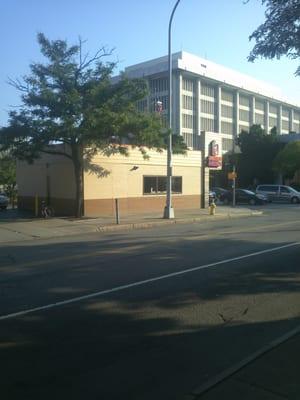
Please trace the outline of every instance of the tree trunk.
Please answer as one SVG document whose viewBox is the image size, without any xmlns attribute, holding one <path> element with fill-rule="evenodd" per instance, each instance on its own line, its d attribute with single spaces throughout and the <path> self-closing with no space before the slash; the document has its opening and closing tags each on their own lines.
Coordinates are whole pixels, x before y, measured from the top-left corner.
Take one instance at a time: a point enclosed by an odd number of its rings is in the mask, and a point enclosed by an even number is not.
<svg viewBox="0 0 300 400">
<path fill-rule="evenodd" d="M 82 146 L 78 144 L 76 144 L 71 146 L 72 150 L 72 158 L 74 167 L 75 181 L 75 186 L 76 190 L 75 195 L 76 195 L 75 200 L 75 216 L 78 218 L 82 217 L 83 213 L 83 155 Z"/>
</svg>

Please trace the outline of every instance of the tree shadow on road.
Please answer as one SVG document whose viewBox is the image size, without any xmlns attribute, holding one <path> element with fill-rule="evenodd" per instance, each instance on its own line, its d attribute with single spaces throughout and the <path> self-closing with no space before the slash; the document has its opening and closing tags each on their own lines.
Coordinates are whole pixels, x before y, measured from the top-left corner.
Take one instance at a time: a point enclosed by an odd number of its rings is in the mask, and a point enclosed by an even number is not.
<svg viewBox="0 0 300 400">
<path fill-rule="evenodd" d="M 176 399 L 247 356 L 300 323 L 300 271 L 298 246 L 283 250 L 288 262 L 276 252 L 221 264 L 114 292 L 102 294 L 95 298 L 0 321 L 0 379 L 3 398 L 24 399 Z M 175 237 L 158 242 L 142 235 L 139 241 L 121 236 L 112 240 L 112 236 L 83 243 L 76 242 L 33 245 L 11 246 L 5 250 L 15 256 L 15 262 L 2 261 L 0 265 L 0 282 L 1 314 L 44 305 L 172 273 L 188 268 L 207 265 L 224 259 L 246 254 L 250 248 L 261 251 L 267 248 L 286 245 L 287 242 L 274 243 L 239 240 L 227 238 L 199 241 L 199 235 L 195 234 L 186 239 Z M 53 254 L 57 261 L 47 262 Z"/>
</svg>

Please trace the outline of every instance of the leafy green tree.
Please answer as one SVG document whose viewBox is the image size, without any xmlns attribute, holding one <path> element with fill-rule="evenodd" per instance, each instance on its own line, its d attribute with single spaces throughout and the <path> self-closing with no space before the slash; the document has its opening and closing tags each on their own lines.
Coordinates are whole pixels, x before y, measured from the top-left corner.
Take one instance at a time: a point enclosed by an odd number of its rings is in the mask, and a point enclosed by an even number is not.
<svg viewBox="0 0 300 400">
<path fill-rule="evenodd" d="M 293 177 L 296 171 L 300 170 L 300 141 L 294 141 L 296 142 L 291 142 L 285 145 L 285 147 L 278 153 L 273 162 L 273 166 L 274 170 L 282 174 L 286 177 L 291 178 Z"/>
<path fill-rule="evenodd" d="M 76 216 L 82 216 L 83 190 L 83 169 L 88 168 L 95 173 L 95 165 L 90 164 L 97 151 L 108 156 L 117 153 L 128 155 L 128 145 L 137 146 L 146 158 L 146 148 L 165 148 L 167 132 L 163 129 L 159 115 L 137 112 L 136 102 L 144 98 L 147 92 L 146 82 L 139 79 L 128 79 L 123 75 L 118 81 L 112 82 L 112 74 L 117 64 L 106 60 L 113 53 L 102 47 L 92 58 L 83 53 L 83 43 L 80 39 L 78 45 L 68 46 L 67 42 L 60 40 L 50 41 L 40 32 L 37 37 L 41 51 L 46 60 L 44 64 L 36 63 L 30 64 L 31 74 L 20 79 L 9 82 L 22 93 L 22 104 L 20 111 L 10 111 L 9 126 L 2 129 L 0 137 L 0 149 L 9 149 L 16 158 L 31 162 L 42 153 L 61 155 L 71 160 L 73 164 L 76 187 Z M 174 146 L 184 151 L 183 138 L 175 138 Z M 101 167 L 98 172 L 103 173 Z"/>
<path fill-rule="evenodd" d="M 2 153 L 0 156 L 0 187 L 2 187 L 4 191 L 9 197 L 13 205 L 16 194 L 16 160 L 8 153 Z"/>
<path fill-rule="evenodd" d="M 240 147 L 241 153 L 235 155 L 237 167 L 239 185 L 243 187 L 254 186 L 257 182 L 266 183 L 272 183 L 275 177 L 275 173 L 272 167 L 273 160 L 283 145 L 278 139 L 278 136 L 275 129 L 270 134 L 266 134 L 260 125 L 253 125 L 248 132 L 244 131 L 241 132 L 237 140 L 237 145 Z"/>
<path fill-rule="evenodd" d="M 249 38 L 250 40 L 254 39 L 256 42 L 248 58 L 249 61 L 254 61 L 256 58 L 261 57 L 270 59 L 279 58 L 284 55 L 292 59 L 296 59 L 300 57 L 300 4 L 299 0 L 262 0 L 262 4 L 266 4 L 266 10 L 265 14 L 266 20 L 253 32 Z M 300 65 L 296 71 L 295 75 L 300 75 Z"/>
</svg>

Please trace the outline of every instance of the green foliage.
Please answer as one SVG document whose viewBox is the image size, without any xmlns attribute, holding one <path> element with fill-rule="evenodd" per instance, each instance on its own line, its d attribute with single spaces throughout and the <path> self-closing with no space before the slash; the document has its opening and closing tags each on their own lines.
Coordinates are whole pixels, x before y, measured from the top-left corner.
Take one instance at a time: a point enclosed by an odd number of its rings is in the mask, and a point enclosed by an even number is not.
<svg viewBox="0 0 300 400">
<path fill-rule="evenodd" d="M 15 198 L 16 194 L 16 160 L 8 153 L 2 153 L 0 156 L 0 187 L 2 187 L 4 191 L 10 198 L 12 200 Z"/>
<path fill-rule="evenodd" d="M 83 42 L 79 39 L 79 45 L 68 46 L 67 42 L 62 40 L 50 41 L 40 32 L 37 39 L 42 53 L 46 59 L 45 63 L 34 63 L 30 65 L 31 74 L 19 80 L 9 82 L 21 92 L 22 104 L 20 111 L 10 111 L 9 126 L 2 129 L 0 136 L 0 150 L 9 149 L 14 157 L 31 162 L 43 152 L 65 156 L 73 162 L 76 180 L 77 215 L 81 214 L 82 202 L 82 168 L 89 168 L 92 173 L 96 170 L 92 164 L 93 157 L 98 151 L 108 156 L 115 153 L 128 154 L 129 145 L 137 146 L 147 158 L 146 148 L 165 149 L 167 132 L 163 131 L 160 117 L 156 114 L 137 112 L 136 103 L 147 95 L 147 86 L 145 81 L 140 79 L 128 79 L 123 75 L 117 82 L 110 79 L 117 63 L 106 61 L 113 52 L 102 47 L 92 58 L 82 53 Z M 58 143 L 68 146 L 52 146 Z M 181 144 L 176 141 L 177 149 Z"/>
<path fill-rule="evenodd" d="M 247 187 L 259 182 L 264 183 L 271 183 L 274 181 L 275 175 L 272 165 L 274 158 L 283 146 L 279 141 L 275 130 L 272 131 L 274 132 L 267 135 L 260 125 L 253 125 L 248 132 L 242 131 L 237 139 L 237 143 L 241 150 L 241 153 L 236 155 L 236 162 L 238 174 L 238 182 L 241 187 Z"/>
<path fill-rule="evenodd" d="M 274 160 L 273 165 L 274 170 L 282 173 L 285 177 L 292 178 L 297 170 L 300 170 L 300 141 L 294 141 L 296 142 L 291 142 L 285 145 L 285 146 L 277 155 Z"/>
<path fill-rule="evenodd" d="M 266 10 L 265 15 L 266 19 L 264 23 L 259 26 L 251 35 L 249 39 L 254 39 L 256 43 L 248 58 L 250 62 L 253 61 L 260 56 L 268 59 L 279 58 L 284 55 L 292 59 L 296 59 L 300 57 L 300 4 L 299 0 L 262 0 L 262 3 L 266 5 Z M 300 75 L 300 65 L 296 71 L 295 75 Z"/>
</svg>

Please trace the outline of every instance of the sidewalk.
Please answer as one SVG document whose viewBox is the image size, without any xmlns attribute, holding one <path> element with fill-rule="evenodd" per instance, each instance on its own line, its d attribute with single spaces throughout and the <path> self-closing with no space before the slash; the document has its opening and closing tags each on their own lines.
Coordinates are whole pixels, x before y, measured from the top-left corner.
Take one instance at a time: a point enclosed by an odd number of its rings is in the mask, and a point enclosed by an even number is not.
<svg viewBox="0 0 300 400">
<path fill-rule="evenodd" d="M 243 367 L 243 362 L 225 372 L 207 385 L 201 387 L 196 390 L 190 395 L 186 397 L 186 400 L 218 400 L 222 399 L 239 400 L 280 400 L 285 399 L 296 400 L 300 399 L 300 381 L 299 377 L 300 365 L 300 325 L 289 335 L 289 338 L 282 338 L 279 342 L 261 350 L 259 354 L 253 355 L 253 359 L 246 360 Z"/>
<path fill-rule="evenodd" d="M 252 209 L 241 207 L 233 207 L 219 206 L 214 216 L 210 215 L 208 209 L 175 210 L 175 219 L 163 219 L 161 213 L 141 214 L 128 215 L 120 218 L 120 224 L 116 224 L 115 218 L 109 217 L 102 217 L 75 219 L 76 218 L 53 218 L 49 219 L 29 218 L 19 218 L 16 216 L 9 218 L 9 213 L 0 217 L 0 243 L 5 243 L 15 241 L 21 241 L 39 239 L 45 239 L 73 235 L 78 235 L 86 233 L 122 231 L 134 229 L 142 229 L 181 223 L 184 224 L 208 221 L 217 221 L 223 219 L 256 216 L 261 215 L 262 211 L 256 207 Z"/>
</svg>

